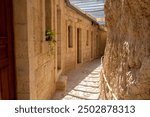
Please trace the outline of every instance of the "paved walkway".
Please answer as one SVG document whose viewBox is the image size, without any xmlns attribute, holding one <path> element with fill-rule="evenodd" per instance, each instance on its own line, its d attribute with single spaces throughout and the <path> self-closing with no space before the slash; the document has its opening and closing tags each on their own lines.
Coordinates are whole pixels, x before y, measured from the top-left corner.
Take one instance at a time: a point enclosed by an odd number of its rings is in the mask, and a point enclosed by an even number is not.
<svg viewBox="0 0 150 117">
<path fill-rule="evenodd" d="M 61 92 L 57 92 L 53 98 L 53 99 L 58 100 L 58 99 L 63 100 L 95 100 L 99 99 L 99 83 L 100 63 L 100 59 L 97 59 L 91 62 L 86 64 L 79 68 L 69 72 L 69 73 L 65 74 L 68 76 L 67 89 L 65 94 Z"/>
</svg>

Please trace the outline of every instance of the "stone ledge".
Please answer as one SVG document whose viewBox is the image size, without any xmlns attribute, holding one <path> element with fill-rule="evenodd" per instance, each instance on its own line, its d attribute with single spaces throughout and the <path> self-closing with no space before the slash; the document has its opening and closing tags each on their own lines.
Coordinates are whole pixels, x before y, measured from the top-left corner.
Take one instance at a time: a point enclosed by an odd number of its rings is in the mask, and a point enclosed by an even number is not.
<svg viewBox="0 0 150 117">
<path fill-rule="evenodd" d="M 67 87 L 67 83 L 68 77 L 66 76 L 60 76 L 57 82 L 56 83 L 56 90 L 61 90 L 66 91 Z"/>
</svg>

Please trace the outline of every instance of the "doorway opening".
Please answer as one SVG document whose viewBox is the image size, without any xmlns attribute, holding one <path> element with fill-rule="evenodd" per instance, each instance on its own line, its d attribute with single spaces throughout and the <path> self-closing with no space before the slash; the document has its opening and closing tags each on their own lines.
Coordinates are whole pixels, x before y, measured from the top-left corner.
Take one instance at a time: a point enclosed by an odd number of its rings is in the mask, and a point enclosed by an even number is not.
<svg viewBox="0 0 150 117">
<path fill-rule="evenodd" d="M 94 54 L 93 49 L 93 30 L 91 33 L 91 59 L 93 59 L 93 52 Z"/>
<path fill-rule="evenodd" d="M 96 58 L 98 58 L 99 54 L 99 38 L 97 34 L 96 36 Z"/>
<path fill-rule="evenodd" d="M 78 64 L 81 63 L 81 29 L 79 28 L 77 28 L 77 62 Z"/>
<path fill-rule="evenodd" d="M 57 9 L 57 70 L 60 71 L 61 69 L 61 10 Z"/>
</svg>

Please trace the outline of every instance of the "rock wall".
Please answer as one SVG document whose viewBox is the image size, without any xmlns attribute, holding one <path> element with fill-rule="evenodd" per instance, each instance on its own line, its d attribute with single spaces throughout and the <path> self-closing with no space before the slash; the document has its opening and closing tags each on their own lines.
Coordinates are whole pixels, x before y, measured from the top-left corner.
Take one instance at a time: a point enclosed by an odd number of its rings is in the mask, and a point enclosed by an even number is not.
<svg viewBox="0 0 150 117">
<path fill-rule="evenodd" d="M 103 64 L 103 75 L 101 72 L 101 98 L 104 99 L 150 99 L 150 0 L 106 0 L 105 7 L 106 20 L 108 29 L 108 35 L 105 52 Z"/>
</svg>

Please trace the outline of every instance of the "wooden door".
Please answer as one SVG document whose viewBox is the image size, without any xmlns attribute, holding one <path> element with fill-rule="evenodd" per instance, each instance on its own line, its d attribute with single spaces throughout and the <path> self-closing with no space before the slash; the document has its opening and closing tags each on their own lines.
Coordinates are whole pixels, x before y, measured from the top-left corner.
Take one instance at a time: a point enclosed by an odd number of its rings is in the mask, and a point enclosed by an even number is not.
<svg viewBox="0 0 150 117">
<path fill-rule="evenodd" d="M 12 4 L 12 0 L 1 0 L 0 7 L 0 99 L 15 99 L 15 80 L 14 59 L 13 42 L 13 29 L 12 24 L 13 26 Z"/>
</svg>

